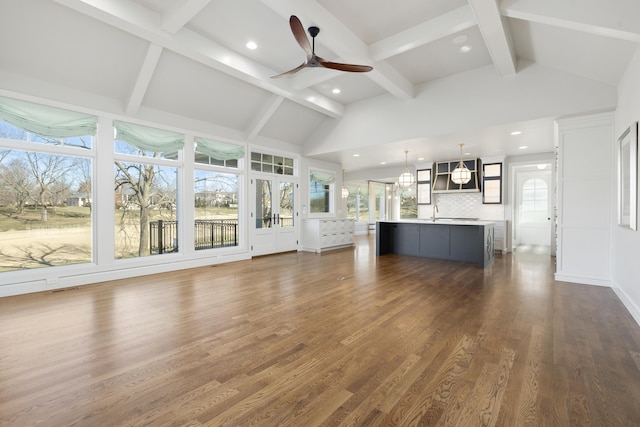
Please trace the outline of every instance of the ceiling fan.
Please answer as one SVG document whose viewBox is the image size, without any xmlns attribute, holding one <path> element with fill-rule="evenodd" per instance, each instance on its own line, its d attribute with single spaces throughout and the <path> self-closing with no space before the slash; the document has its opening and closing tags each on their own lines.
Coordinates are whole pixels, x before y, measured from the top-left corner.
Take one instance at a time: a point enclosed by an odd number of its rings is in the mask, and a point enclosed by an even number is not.
<svg viewBox="0 0 640 427">
<path fill-rule="evenodd" d="M 304 63 L 295 68 L 280 74 L 271 77 L 274 78 L 279 78 L 294 74 L 304 68 L 311 67 L 322 67 L 341 71 L 354 72 L 366 72 L 371 71 L 373 67 L 365 65 L 359 65 L 340 63 L 328 61 L 320 57 L 315 54 L 315 38 L 321 30 L 315 26 L 308 27 L 308 31 L 312 38 L 312 46 L 307 39 L 304 28 L 298 18 L 293 14 L 289 21 L 292 32 L 295 38 L 298 43 L 306 53 L 307 57 Z"/>
</svg>

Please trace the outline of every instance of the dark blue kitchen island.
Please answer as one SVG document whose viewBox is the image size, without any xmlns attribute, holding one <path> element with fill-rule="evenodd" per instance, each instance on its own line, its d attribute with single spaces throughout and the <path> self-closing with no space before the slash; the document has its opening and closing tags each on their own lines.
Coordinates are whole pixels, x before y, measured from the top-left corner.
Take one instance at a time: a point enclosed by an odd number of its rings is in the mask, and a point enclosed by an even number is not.
<svg viewBox="0 0 640 427">
<path fill-rule="evenodd" d="M 376 225 L 376 255 L 379 256 L 390 253 L 415 256 L 476 263 L 483 268 L 492 264 L 494 260 L 494 223 L 487 221 L 465 220 L 449 220 L 439 219 L 435 221 L 429 220 L 420 220 L 379 221 Z"/>
</svg>

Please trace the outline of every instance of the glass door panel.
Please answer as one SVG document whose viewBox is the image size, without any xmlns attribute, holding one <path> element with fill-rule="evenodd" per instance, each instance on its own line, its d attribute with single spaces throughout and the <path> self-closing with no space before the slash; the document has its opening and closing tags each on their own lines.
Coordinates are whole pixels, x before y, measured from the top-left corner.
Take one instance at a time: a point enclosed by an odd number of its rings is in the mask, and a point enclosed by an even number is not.
<svg viewBox="0 0 640 427">
<path fill-rule="evenodd" d="M 279 220 L 278 220 L 280 228 L 290 228 L 294 227 L 294 182 L 289 182 L 281 181 L 279 186 L 280 188 L 280 197 Z"/>
<path fill-rule="evenodd" d="M 273 228 L 272 197 L 272 181 L 264 179 L 256 179 L 256 189 L 255 194 L 256 200 L 255 208 L 256 206 L 256 229 Z"/>
</svg>

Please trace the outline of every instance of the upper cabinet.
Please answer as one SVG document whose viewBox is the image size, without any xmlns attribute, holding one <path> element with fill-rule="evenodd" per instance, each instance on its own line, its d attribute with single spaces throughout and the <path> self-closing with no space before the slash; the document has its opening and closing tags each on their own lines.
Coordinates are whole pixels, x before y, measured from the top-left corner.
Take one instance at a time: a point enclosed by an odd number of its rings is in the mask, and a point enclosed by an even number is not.
<svg viewBox="0 0 640 427">
<path fill-rule="evenodd" d="M 480 159 L 468 159 L 463 161 L 465 166 L 470 172 L 472 178 L 466 183 L 455 183 L 452 179 L 453 172 L 459 164 L 459 160 L 446 161 L 442 162 L 435 162 L 435 167 L 432 193 L 448 193 L 471 192 L 478 192 L 481 190 L 480 179 L 481 163 Z"/>
</svg>

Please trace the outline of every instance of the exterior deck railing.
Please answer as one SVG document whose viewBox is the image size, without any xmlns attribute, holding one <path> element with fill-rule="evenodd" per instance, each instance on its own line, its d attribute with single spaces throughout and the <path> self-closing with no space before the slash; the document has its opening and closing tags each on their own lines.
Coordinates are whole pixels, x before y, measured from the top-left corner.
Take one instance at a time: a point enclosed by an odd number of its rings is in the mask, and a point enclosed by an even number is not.
<svg viewBox="0 0 640 427">
<path fill-rule="evenodd" d="M 234 219 L 223 219 L 221 220 L 196 220 L 194 226 L 194 245 L 196 250 L 234 246 L 238 246 L 238 221 Z M 157 220 L 150 223 L 150 250 L 151 254 L 160 254 L 174 252 L 178 252 L 178 221 Z"/>
</svg>

